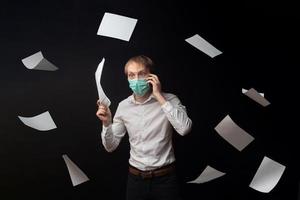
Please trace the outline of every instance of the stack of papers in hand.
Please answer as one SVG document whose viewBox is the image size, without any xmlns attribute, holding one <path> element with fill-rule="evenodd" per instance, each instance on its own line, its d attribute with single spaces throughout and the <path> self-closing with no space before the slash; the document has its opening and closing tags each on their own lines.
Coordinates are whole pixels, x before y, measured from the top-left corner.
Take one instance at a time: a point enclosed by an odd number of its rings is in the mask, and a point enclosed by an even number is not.
<svg viewBox="0 0 300 200">
<path fill-rule="evenodd" d="M 99 98 L 100 103 L 108 107 L 110 106 L 111 102 L 108 98 L 104 92 L 100 83 L 103 69 L 104 64 L 105 60 L 105 58 L 103 58 L 101 62 L 100 62 L 96 71 L 95 74 L 96 83 L 98 92 Z"/>
</svg>

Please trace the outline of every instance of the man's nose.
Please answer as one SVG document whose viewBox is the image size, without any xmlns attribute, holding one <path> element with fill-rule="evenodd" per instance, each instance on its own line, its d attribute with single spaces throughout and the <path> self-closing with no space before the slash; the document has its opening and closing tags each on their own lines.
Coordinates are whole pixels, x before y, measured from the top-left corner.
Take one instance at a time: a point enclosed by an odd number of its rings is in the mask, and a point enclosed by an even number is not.
<svg viewBox="0 0 300 200">
<path fill-rule="evenodd" d="M 134 77 L 134 79 L 141 79 L 143 77 L 140 75 L 136 74 Z"/>
</svg>

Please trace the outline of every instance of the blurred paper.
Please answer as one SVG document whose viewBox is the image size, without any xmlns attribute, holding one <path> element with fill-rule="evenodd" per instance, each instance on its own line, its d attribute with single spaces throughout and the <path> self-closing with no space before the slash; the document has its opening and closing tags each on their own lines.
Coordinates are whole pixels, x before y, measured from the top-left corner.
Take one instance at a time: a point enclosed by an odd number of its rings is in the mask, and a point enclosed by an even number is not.
<svg viewBox="0 0 300 200">
<path fill-rule="evenodd" d="M 244 94 L 249 91 L 247 90 L 242 88 L 242 93 Z M 264 97 L 264 93 L 258 93 L 263 97 Z"/>
<path fill-rule="evenodd" d="M 241 151 L 250 143 L 255 139 L 245 131 L 238 126 L 230 117 L 228 114 L 215 128 L 215 129 L 219 134 L 222 137 L 233 146 L 240 151 Z"/>
<path fill-rule="evenodd" d="M 266 193 L 270 192 L 276 185 L 280 179 L 285 169 L 285 166 L 281 165 L 280 163 L 276 162 L 265 156 L 256 173 L 252 181 L 249 186 L 254 189 L 261 192 Z"/>
<path fill-rule="evenodd" d="M 39 51 L 39 52 L 32 55 L 23 59 L 22 60 L 22 61 L 26 68 L 31 69 L 37 70 L 54 71 L 58 69 L 57 67 L 44 58 L 41 51 Z"/>
<path fill-rule="evenodd" d="M 98 66 L 97 71 L 96 69 L 95 75 L 96 83 L 99 97 L 100 103 L 105 105 L 105 106 L 109 107 L 111 103 L 107 96 L 105 94 L 100 83 L 103 69 L 104 64 L 105 60 L 105 59 L 104 57 Z"/>
<path fill-rule="evenodd" d="M 212 58 L 213 58 L 223 53 L 217 49 L 205 40 L 200 36 L 197 34 L 185 40 L 187 42 L 198 49 L 206 54 Z"/>
<path fill-rule="evenodd" d="M 62 156 L 67 166 L 71 179 L 73 186 L 76 186 L 87 181 L 89 181 L 89 179 L 86 175 L 76 164 L 71 161 L 67 155 L 64 155 Z"/>
<path fill-rule="evenodd" d="M 227 173 L 224 173 L 213 168 L 209 166 L 207 166 L 204 170 L 199 176 L 199 177 L 192 181 L 188 182 L 189 183 L 204 183 L 220 177 L 226 174 Z"/>
<path fill-rule="evenodd" d="M 261 95 L 253 88 L 250 89 L 246 92 L 244 94 L 261 105 L 265 107 L 269 105 L 270 103 L 269 101 L 265 99 L 263 95 Z"/>
<path fill-rule="evenodd" d="M 42 131 L 46 131 L 51 130 L 57 128 L 56 125 L 53 120 L 49 112 L 47 111 L 43 113 L 33 117 L 26 117 L 18 116 L 19 119 L 26 125 L 34 129 L 36 129 Z"/>
<path fill-rule="evenodd" d="M 129 41 L 135 27 L 138 20 L 136 19 L 123 16 L 110 13 L 105 13 L 102 19 L 100 26 L 98 30 L 97 35 L 105 36 L 115 38 L 122 40 Z"/>
</svg>

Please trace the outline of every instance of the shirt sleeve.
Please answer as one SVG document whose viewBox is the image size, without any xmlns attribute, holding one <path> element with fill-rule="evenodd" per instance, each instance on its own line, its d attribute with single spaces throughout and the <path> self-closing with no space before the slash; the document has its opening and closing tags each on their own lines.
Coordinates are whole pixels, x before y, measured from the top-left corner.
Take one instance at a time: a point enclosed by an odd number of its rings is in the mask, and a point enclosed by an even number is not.
<svg viewBox="0 0 300 200">
<path fill-rule="evenodd" d="M 118 146 L 121 140 L 125 134 L 126 133 L 126 129 L 123 121 L 120 114 L 121 113 L 121 109 L 120 105 L 119 105 L 113 119 L 113 123 L 108 126 L 109 127 L 102 126 L 102 130 L 101 135 L 102 143 L 107 152 L 113 152 Z"/>
<path fill-rule="evenodd" d="M 185 106 L 181 104 L 181 103 L 177 96 L 173 95 L 175 96 L 168 100 L 161 106 L 169 121 L 173 127 L 179 134 L 183 136 L 190 132 L 192 126 L 192 122 L 190 118 L 188 117 Z"/>
</svg>

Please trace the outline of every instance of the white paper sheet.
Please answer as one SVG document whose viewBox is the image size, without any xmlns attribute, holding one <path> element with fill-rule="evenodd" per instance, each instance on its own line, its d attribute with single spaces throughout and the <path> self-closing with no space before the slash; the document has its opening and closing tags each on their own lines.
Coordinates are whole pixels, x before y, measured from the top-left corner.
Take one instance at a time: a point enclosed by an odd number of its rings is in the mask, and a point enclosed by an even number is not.
<svg viewBox="0 0 300 200">
<path fill-rule="evenodd" d="M 279 181 L 286 167 L 283 165 L 265 156 L 258 169 L 254 177 L 249 186 L 254 189 L 261 192 L 266 193 L 270 192 L 277 184 Z"/>
<path fill-rule="evenodd" d="M 26 117 L 18 116 L 19 119 L 26 125 L 34 129 L 36 129 L 40 131 L 46 131 L 51 130 L 57 128 L 56 125 L 53 120 L 49 112 L 47 111 L 43 113 L 33 117 Z"/>
<path fill-rule="evenodd" d="M 243 88 L 242 87 L 242 92 L 244 95 L 247 91 L 248 93 L 248 90 Z M 258 93 L 263 97 L 264 97 L 264 93 Z"/>
<path fill-rule="evenodd" d="M 87 181 L 89 181 L 89 179 L 85 173 L 73 162 L 72 162 L 68 156 L 64 154 L 63 156 L 62 156 L 65 162 L 68 169 L 68 170 L 72 183 L 73 186 L 76 186 Z"/>
<path fill-rule="evenodd" d="M 231 119 L 229 115 L 227 115 L 215 128 L 215 129 L 219 134 L 222 137 L 233 146 L 240 151 L 241 151 L 249 144 L 254 140 L 254 137 L 253 137 L 241 128 Z"/>
<path fill-rule="evenodd" d="M 44 56 L 43 56 L 41 51 L 38 52 L 30 56 L 23 59 L 22 60 L 22 61 L 26 68 L 36 70 L 54 71 L 58 69 L 56 66 L 51 63 L 46 59 L 45 60 Z"/>
<path fill-rule="evenodd" d="M 106 12 L 103 17 L 97 33 L 97 35 L 105 36 L 115 38 L 126 41 L 129 41 L 138 20 L 133 18 L 127 17 Z"/>
<path fill-rule="evenodd" d="M 108 107 L 110 106 L 111 102 L 106 95 L 103 90 L 100 82 L 101 80 L 102 73 L 105 60 L 105 58 L 103 58 L 101 62 L 100 62 L 96 71 L 95 74 L 96 83 L 98 92 L 99 99 L 101 104 L 103 104 Z"/>
<path fill-rule="evenodd" d="M 224 173 L 213 168 L 209 166 L 207 166 L 204 170 L 195 180 L 188 182 L 189 183 L 195 183 L 199 184 L 200 183 L 204 183 L 220 177 L 226 174 L 227 173 Z"/>
<path fill-rule="evenodd" d="M 246 92 L 244 94 L 259 104 L 265 107 L 269 105 L 271 103 L 266 99 L 265 99 L 263 95 L 261 95 L 253 88 L 250 89 Z"/>
<path fill-rule="evenodd" d="M 223 53 L 221 51 L 217 49 L 200 36 L 197 34 L 191 37 L 184 40 L 199 50 L 203 52 L 212 58 L 221 54 Z"/>
</svg>

